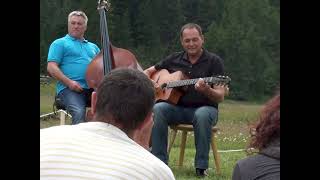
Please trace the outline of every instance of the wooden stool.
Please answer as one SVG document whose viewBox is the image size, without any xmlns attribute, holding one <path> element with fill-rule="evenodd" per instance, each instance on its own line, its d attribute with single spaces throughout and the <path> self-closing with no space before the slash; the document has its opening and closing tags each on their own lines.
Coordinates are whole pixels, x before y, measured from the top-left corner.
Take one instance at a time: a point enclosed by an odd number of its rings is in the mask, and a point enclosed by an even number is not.
<svg viewBox="0 0 320 180">
<path fill-rule="evenodd" d="M 66 111 L 61 109 L 60 114 L 60 125 L 65 125 L 65 117 L 67 113 L 65 112 Z"/>
<path fill-rule="evenodd" d="M 60 125 L 65 125 L 66 114 L 67 115 L 69 115 L 71 117 L 65 110 L 66 109 L 61 109 L 59 110 L 60 114 Z M 86 115 L 85 119 L 86 117 L 85 121 L 89 121 L 92 120 L 93 116 L 92 111 L 91 113 L 91 109 L 90 107 L 86 107 Z"/>
<path fill-rule="evenodd" d="M 193 131 L 193 126 L 188 124 L 181 124 L 177 125 L 173 125 L 169 127 L 172 129 L 172 133 L 170 141 L 168 148 L 168 154 L 170 154 L 170 151 L 176 137 L 177 131 L 180 130 L 182 131 L 181 143 L 180 148 L 180 152 L 178 166 L 182 166 L 183 165 L 185 146 L 186 145 L 187 133 L 189 131 Z M 220 129 L 216 127 L 212 127 L 212 131 L 211 146 L 213 152 L 215 167 L 216 167 L 216 171 L 218 175 L 221 173 L 220 168 L 220 157 L 217 151 L 217 147 L 215 133 Z"/>
</svg>

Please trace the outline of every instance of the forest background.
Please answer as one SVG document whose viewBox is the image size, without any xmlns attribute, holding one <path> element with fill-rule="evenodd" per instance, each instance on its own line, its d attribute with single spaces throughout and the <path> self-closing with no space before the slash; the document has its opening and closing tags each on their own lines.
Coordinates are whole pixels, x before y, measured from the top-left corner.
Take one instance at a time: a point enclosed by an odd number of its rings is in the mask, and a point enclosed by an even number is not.
<svg viewBox="0 0 320 180">
<path fill-rule="evenodd" d="M 108 29 L 111 42 L 116 46 L 127 49 L 133 52 L 144 69 L 153 65 L 171 53 L 182 50 L 179 38 L 179 32 L 182 25 L 191 22 L 198 23 L 203 29 L 206 49 L 217 54 L 224 60 L 226 75 L 231 76 L 230 94 L 229 98 L 236 100 L 262 100 L 271 96 L 280 84 L 280 0 L 156 0 L 111 0 L 111 9 L 107 16 Z M 99 14 L 97 10 L 97 1 L 87 0 L 41 0 L 40 5 L 40 75 L 47 75 L 46 69 L 48 49 L 53 40 L 64 36 L 67 32 L 67 15 L 74 10 L 83 10 L 87 15 L 89 20 L 85 38 L 101 47 L 99 23 Z"/>
</svg>

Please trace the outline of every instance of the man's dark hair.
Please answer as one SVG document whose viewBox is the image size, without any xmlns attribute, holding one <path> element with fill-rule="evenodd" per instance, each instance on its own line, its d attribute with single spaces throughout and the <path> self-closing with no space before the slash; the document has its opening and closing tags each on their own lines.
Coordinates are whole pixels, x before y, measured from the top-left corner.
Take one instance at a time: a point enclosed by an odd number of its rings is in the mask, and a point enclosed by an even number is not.
<svg viewBox="0 0 320 180">
<path fill-rule="evenodd" d="M 155 100 L 155 94 L 154 87 L 151 81 L 144 73 L 140 71 L 135 69 L 123 68 L 113 70 L 105 76 L 102 82 L 99 86 L 97 91 L 96 114 L 96 120 L 106 122 L 112 121 L 118 124 L 122 125 L 122 130 L 127 133 L 134 129 L 141 124 L 146 117 L 152 110 Z"/>
<path fill-rule="evenodd" d="M 188 23 L 186 24 L 185 25 L 181 27 L 180 34 L 180 40 L 182 38 L 183 32 L 186 28 L 187 29 L 196 28 L 196 29 L 199 33 L 200 36 L 204 35 L 202 34 L 202 30 L 200 26 L 198 24 L 192 23 Z"/>
</svg>

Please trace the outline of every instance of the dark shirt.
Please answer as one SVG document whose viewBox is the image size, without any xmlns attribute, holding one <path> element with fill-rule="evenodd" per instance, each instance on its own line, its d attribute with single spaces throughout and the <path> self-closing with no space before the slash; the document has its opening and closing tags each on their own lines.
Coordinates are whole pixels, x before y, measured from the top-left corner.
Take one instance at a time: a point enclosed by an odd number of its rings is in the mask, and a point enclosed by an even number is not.
<svg viewBox="0 0 320 180">
<path fill-rule="evenodd" d="M 168 56 L 164 59 L 155 65 L 155 70 L 167 69 L 171 73 L 178 71 L 180 71 L 190 79 L 199 78 L 209 77 L 219 75 L 224 75 L 224 68 L 223 61 L 220 57 L 213 53 L 206 51 L 208 50 L 202 49 L 204 50 L 202 54 L 198 60 L 195 64 L 191 64 L 191 63 L 188 59 L 187 53 L 185 51 L 173 53 L 173 54 Z M 178 105 L 189 107 L 198 107 L 206 105 L 213 106 L 218 108 L 218 103 L 214 102 L 209 99 L 204 95 L 195 90 L 194 85 L 189 85 L 184 93 L 180 98 L 178 102 Z"/>
<path fill-rule="evenodd" d="M 238 161 L 233 171 L 232 180 L 280 180 L 280 140 L 277 140 L 270 145 L 266 148 L 262 150 L 259 154 L 247 157 L 247 158 Z"/>
</svg>

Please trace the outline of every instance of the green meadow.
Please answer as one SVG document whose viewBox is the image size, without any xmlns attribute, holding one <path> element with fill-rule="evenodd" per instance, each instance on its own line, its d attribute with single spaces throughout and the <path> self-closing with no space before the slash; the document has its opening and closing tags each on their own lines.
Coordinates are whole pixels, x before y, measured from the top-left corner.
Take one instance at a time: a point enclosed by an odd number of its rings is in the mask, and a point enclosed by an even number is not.
<svg viewBox="0 0 320 180">
<path fill-rule="evenodd" d="M 219 119 L 217 125 L 221 130 L 216 134 L 217 140 L 218 151 L 220 155 L 221 163 L 220 161 L 221 170 L 221 174 L 217 175 L 215 170 L 212 152 L 210 152 L 209 161 L 209 176 L 203 179 L 231 180 L 232 174 L 232 170 L 237 160 L 244 158 L 247 154 L 242 150 L 246 148 L 246 146 L 249 140 L 249 125 L 254 122 L 263 103 L 252 102 L 236 101 L 227 99 L 219 105 Z M 196 179 L 194 165 L 194 159 L 195 151 L 193 133 L 189 131 L 185 152 L 184 162 L 182 167 L 177 166 L 178 160 L 179 158 L 181 133 L 178 132 L 177 136 L 170 153 L 169 162 L 169 166 L 172 170 L 177 180 L 191 180 Z M 50 84 L 40 85 L 40 115 L 52 112 L 53 110 L 52 104 L 53 104 L 55 89 L 54 82 L 48 82 Z M 40 128 L 44 128 L 58 125 L 60 124 L 59 115 L 52 115 L 44 118 L 40 118 Z M 70 124 L 70 118 L 67 118 L 66 123 Z"/>
</svg>

